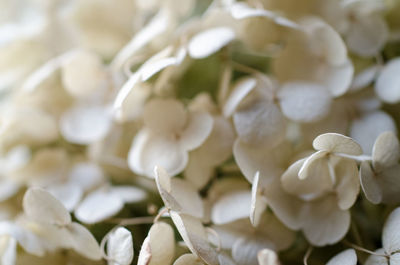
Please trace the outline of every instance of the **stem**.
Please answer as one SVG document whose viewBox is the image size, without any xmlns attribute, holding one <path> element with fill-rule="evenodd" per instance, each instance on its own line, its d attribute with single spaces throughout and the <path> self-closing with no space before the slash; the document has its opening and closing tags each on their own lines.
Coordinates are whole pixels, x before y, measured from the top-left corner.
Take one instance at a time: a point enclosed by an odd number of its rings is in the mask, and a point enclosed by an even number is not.
<svg viewBox="0 0 400 265">
<path fill-rule="evenodd" d="M 353 248 L 359 251 L 370 254 L 371 255 L 379 256 L 387 258 L 391 257 L 390 256 L 386 254 L 380 254 L 373 251 L 371 251 L 362 247 L 347 241 L 348 240 L 343 240 L 343 242 L 344 244 Z"/>
<path fill-rule="evenodd" d="M 304 256 L 303 260 L 303 264 L 306 265 L 308 265 L 308 260 L 313 250 L 313 247 L 311 246 L 310 245 L 307 251 Z"/>
<path fill-rule="evenodd" d="M 107 220 L 107 222 L 117 224 L 123 226 L 130 225 L 134 225 L 149 224 L 153 223 L 155 219 L 153 216 L 146 216 L 144 217 L 126 218 L 114 218 Z"/>
<path fill-rule="evenodd" d="M 340 153 L 332 153 L 333 155 L 345 158 L 356 160 L 358 162 L 368 161 L 372 161 L 372 157 L 367 155 L 363 155 L 357 156 L 351 155 Z"/>
</svg>

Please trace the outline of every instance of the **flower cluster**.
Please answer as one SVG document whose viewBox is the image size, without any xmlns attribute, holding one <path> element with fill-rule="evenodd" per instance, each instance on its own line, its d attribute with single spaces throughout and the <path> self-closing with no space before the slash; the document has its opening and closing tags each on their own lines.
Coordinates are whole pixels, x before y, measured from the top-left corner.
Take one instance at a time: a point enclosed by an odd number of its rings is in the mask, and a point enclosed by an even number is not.
<svg viewBox="0 0 400 265">
<path fill-rule="evenodd" d="M 272 265 L 286 264 L 371 265 L 400 264 L 400 145 L 397 135 L 400 105 L 400 0 L 47 0 L 0 0 L 0 265 L 54 264 L 111 265 Z"/>
</svg>

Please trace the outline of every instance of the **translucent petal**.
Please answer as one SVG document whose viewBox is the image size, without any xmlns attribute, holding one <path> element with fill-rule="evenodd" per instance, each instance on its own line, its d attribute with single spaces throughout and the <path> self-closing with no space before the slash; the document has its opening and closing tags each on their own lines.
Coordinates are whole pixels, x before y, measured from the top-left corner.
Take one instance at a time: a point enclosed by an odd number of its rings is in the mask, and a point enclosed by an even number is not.
<svg viewBox="0 0 400 265">
<path fill-rule="evenodd" d="M 355 76 L 351 86 L 351 91 L 357 91 L 370 85 L 376 78 L 379 72 L 379 66 L 375 65 L 372 66 L 367 68 L 360 72 L 356 75 Z"/>
<path fill-rule="evenodd" d="M 6 179 L 0 179 L 0 202 L 4 201 L 8 199 L 17 193 L 20 188 L 20 185 L 13 181 Z"/>
<path fill-rule="evenodd" d="M 270 248 L 271 244 L 266 243 L 266 242 L 254 240 L 251 238 L 238 238 L 233 245 L 232 250 L 232 256 L 237 263 L 243 265 L 250 265 L 257 264 L 258 258 L 258 252 L 265 248 Z"/>
<path fill-rule="evenodd" d="M 361 186 L 367 199 L 373 203 L 376 204 L 380 203 L 382 200 L 382 192 L 377 180 L 377 177 L 373 171 L 369 163 L 365 161 L 364 160 L 361 164 L 360 169 L 360 178 Z"/>
<path fill-rule="evenodd" d="M 382 256 L 372 255 L 371 254 L 365 262 L 365 265 L 389 265 L 388 261 L 387 261 L 386 257 Z M 379 249 L 375 251 L 375 253 L 380 254 L 385 254 L 385 253 L 384 249 Z"/>
<path fill-rule="evenodd" d="M 78 220 L 84 223 L 90 224 L 97 223 L 115 215 L 123 208 L 124 203 L 122 199 L 118 196 L 114 194 L 100 190 L 91 193 L 82 201 L 75 211 L 75 215 Z"/>
<path fill-rule="evenodd" d="M 349 211 L 344 211 L 338 208 L 336 198 L 335 196 L 326 196 L 325 198 L 308 204 L 307 209 L 304 216 L 307 216 L 307 220 L 304 224 L 303 231 L 306 237 L 310 243 L 316 246 L 321 246 L 330 245 L 336 243 L 344 237 L 350 226 L 350 215 Z"/>
<path fill-rule="evenodd" d="M 77 106 L 66 111 L 62 116 L 60 120 L 60 129 L 61 133 L 66 140 L 72 143 L 81 144 L 87 144 L 95 142 L 100 140 L 104 138 L 108 132 L 112 124 L 111 117 L 108 108 L 91 106 L 93 107 L 83 107 Z"/>
<path fill-rule="evenodd" d="M 378 172 L 386 168 L 393 166 L 398 163 L 400 156 L 400 146 L 399 141 L 394 133 L 389 131 L 384 133 L 380 134 L 376 140 L 372 150 L 372 161 L 374 169 Z"/>
<path fill-rule="evenodd" d="M 233 30 L 227 27 L 218 27 L 216 28 L 211 28 L 197 34 L 189 41 L 188 48 L 189 55 L 193 58 L 198 59 L 204 58 L 216 52 L 233 40 L 235 38 L 235 34 Z"/>
<path fill-rule="evenodd" d="M 205 113 L 197 112 L 192 112 L 194 113 L 189 113 L 187 123 L 185 128 L 180 136 L 180 144 L 184 149 L 189 151 L 194 149 L 200 146 L 207 138 L 210 134 L 212 130 L 213 126 L 213 119 L 209 114 Z"/>
<path fill-rule="evenodd" d="M 251 77 L 247 77 L 241 79 L 237 81 L 232 89 L 232 91 L 226 101 L 223 107 L 223 113 L 225 117 L 229 117 L 234 113 L 236 109 L 244 98 L 254 89 L 257 83 L 256 79 Z"/>
<path fill-rule="evenodd" d="M 68 175 L 68 178 L 71 183 L 80 187 L 86 191 L 91 189 L 102 182 L 104 178 L 103 170 L 96 164 L 89 162 L 81 162 L 74 165 Z"/>
<path fill-rule="evenodd" d="M 398 229 L 400 225 L 400 208 L 395 208 L 397 209 L 393 210 L 386 220 L 383 228 L 382 235 L 382 244 L 384 249 L 386 253 L 392 254 L 394 252 L 399 250 L 400 248 L 400 230 Z"/>
<path fill-rule="evenodd" d="M 385 203 L 392 204 L 396 204 L 400 202 L 400 184 L 399 177 L 400 177 L 398 173 L 400 169 L 400 164 L 396 164 L 396 165 L 384 170 L 380 173 L 379 174 L 376 179 L 381 190 L 382 194 L 382 202 Z"/>
<path fill-rule="evenodd" d="M 248 218 L 250 214 L 251 202 L 251 192 L 246 190 L 244 191 L 237 191 L 229 193 L 224 195 L 213 205 L 212 209 L 211 218 L 214 224 L 222 224 L 227 223 L 243 218 Z"/>
<path fill-rule="evenodd" d="M 235 128 L 241 140 L 253 145 L 267 144 L 271 145 L 275 145 L 284 139 L 286 123 L 283 115 L 277 106 L 273 103 L 259 102 L 242 108 L 235 113 L 233 117 Z"/>
<path fill-rule="evenodd" d="M 109 190 L 110 194 L 115 195 L 119 197 L 126 203 L 132 203 L 141 201 L 145 199 L 146 197 L 146 192 L 143 190 L 137 187 L 131 186 L 114 186 Z"/>
<path fill-rule="evenodd" d="M 145 245 L 143 244 L 139 255 L 148 257 L 147 259 L 138 257 L 141 262 L 138 262 L 139 265 L 156 265 L 171 264 L 172 261 L 175 254 L 175 243 L 174 232 L 170 225 L 160 222 L 156 223 L 150 228 L 148 238 Z M 148 262 L 143 262 L 146 260 Z"/>
<path fill-rule="evenodd" d="M 169 133 L 180 133 L 184 127 L 187 121 L 187 116 L 186 111 L 183 105 L 180 101 L 173 99 L 154 99 L 145 105 L 145 107 L 143 115 L 143 119 L 146 127 L 147 127 L 154 132 L 162 134 Z"/>
<path fill-rule="evenodd" d="M 262 196 L 262 190 L 260 186 L 259 188 L 259 172 L 257 172 L 253 180 L 252 187 L 251 198 L 250 219 L 251 222 L 254 227 L 257 227 L 260 222 L 263 213 L 266 209 L 267 207 L 267 203 L 266 199 Z"/>
<path fill-rule="evenodd" d="M 383 101 L 387 103 L 396 103 L 400 101 L 400 77 L 398 74 L 400 70 L 400 59 L 393 59 L 387 63 L 381 71 L 376 81 L 375 86 L 375 91 L 378 97 Z"/>
<path fill-rule="evenodd" d="M 357 257 L 356 253 L 354 249 L 347 249 L 334 256 L 334 257 L 330 259 L 326 265 L 356 265 L 357 263 Z"/>
<path fill-rule="evenodd" d="M 326 85 L 326 86 L 334 97 L 338 97 L 346 93 L 350 87 L 353 80 L 354 68 L 353 63 L 349 59 L 341 65 L 337 66 L 329 66 L 326 70 L 325 75 L 320 77 L 320 82 Z"/>
<path fill-rule="evenodd" d="M 360 144 L 365 154 L 371 154 L 374 143 L 377 137 L 382 133 L 388 131 L 396 132 L 397 131 L 395 123 L 392 117 L 386 113 L 382 111 L 375 111 L 366 114 L 355 120 L 353 122 L 350 128 L 350 136 L 356 141 Z"/>
<path fill-rule="evenodd" d="M 218 265 L 218 256 L 216 250 L 212 248 L 208 241 L 206 232 L 204 227 L 201 222 L 197 219 L 188 215 L 183 214 L 179 214 L 172 211 L 170 214 L 173 221 L 180 234 L 190 250 L 207 264 L 210 265 Z"/>
<path fill-rule="evenodd" d="M 78 223 L 73 222 L 66 227 L 70 233 L 71 238 L 72 242 L 72 247 L 75 251 L 84 256 L 90 259 L 95 260 L 100 260 L 102 257 L 101 251 L 99 245 L 94 237 L 87 228 Z"/>
<path fill-rule="evenodd" d="M 275 251 L 268 249 L 263 249 L 258 252 L 258 264 L 261 265 L 280 265 L 279 259 L 277 254 Z"/>
<path fill-rule="evenodd" d="M 315 138 L 313 142 L 313 147 L 317 150 L 323 150 L 331 152 L 335 152 L 347 154 L 352 155 L 360 155 L 363 153 L 361 148 L 359 144 L 349 137 L 340 134 L 334 133 L 325 133 L 327 134 L 322 134 Z"/>
<path fill-rule="evenodd" d="M 305 179 L 313 175 L 322 176 L 324 180 L 325 178 L 326 180 L 326 176 L 330 176 L 329 167 L 328 162 L 329 164 L 329 157 L 327 151 L 322 150 L 316 152 L 305 159 L 298 173 L 298 177 L 301 179 Z"/>
<path fill-rule="evenodd" d="M 130 265 L 133 260 L 134 255 L 133 246 L 133 241 L 132 236 L 130 231 L 122 227 L 118 227 L 113 233 L 111 233 L 107 241 L 107 256 L 111 259 L 108 263 L 108 265 Z"/>
<path fill-rule="evenodd" d="M 301 82 L 284 83 L 279 92 L 278 91 L 278 96 L 283 113 L 288 118 L 297 122 L 314 122 L 320 120 L 326 116 L 330 110 L 331 100 L 331 95 L 325 88 L 317 84 Z"/>
<path fill-rule="evenodd" d="M 40 188 L 29 188 L 25 194 L 23 200 L 23 206 L 25 214 L 30 218 L 35 221 L 50 224 L 54 224 L 62 226 L 66 225 L 71 223 L 71 217 L 69 213 L 65 208 L 61 202 L 60 202 L 48 192 Z"/>
</svg>

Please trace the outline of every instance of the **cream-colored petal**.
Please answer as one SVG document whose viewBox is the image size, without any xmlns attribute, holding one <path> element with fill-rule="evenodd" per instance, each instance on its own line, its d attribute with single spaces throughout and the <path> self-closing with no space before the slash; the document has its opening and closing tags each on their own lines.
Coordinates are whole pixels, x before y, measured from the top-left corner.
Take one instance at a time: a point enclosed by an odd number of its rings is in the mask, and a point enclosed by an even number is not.
<svg viewBox="0 0 400 265">
<path fill-rule="evenodd" d="M 180 234 L 190 250 L 208 265 L 218 265 L 218 256 L 216 250 L 212 248 L 207 238 L 207 234 L 203 225 L 197 218 L 189 216 L 190 215 L 180 214 L 172 211 L 170 214 L 173 221 Z"/>
<path fill-rule="evenodd" d="M 329 155 L 327 151 L 322 150 L 316 152 L 305 159 L 298 173 L 298 177 L 301 179 L 305 179 L 313 175 L 321 176 L 321 175 L 325 178 L 326 175 L 330 175 L 329 169 L 328 167 L 329 159 Z"/>
<path fill-rule="evenodd" d="M 380 203 L 382 200 L 383 194 L 382 196 L 382 191 L 377 179 L 380 176 L 376 176 L 376 175 L 373 171 L 370 164 L 366 161 L 363 161 L 360 166 L 360 171 L 359 173 L 361 186 L 367 199 L 373 203 L 376 204 Z"/>
<path fill-rule="evenodd" d="M 78 186 L 68 183 L 60 183 L 62 184 L 54 185 L 47 187 L 47 191 L 51 194 L 59 201 L 60 201 L 69 212 L 72 212 L 80 201 L 83 195 L 83 190 Z"/>
<path fill-rule="evenodd" d="M 340 134 L 334 133 L 326 133 L 320 135 L 314 139 L 313 143 L 313 147 L 317 150 L 326 150 L 324 151 L 343 153 L 351 155 L 360 155 L 363 153 L 360 145 L 351 138 Z"/>
<path fill-rule="evenodd" d="M 110 188 L 109 192 L 111 195 L 115 195 L 122 199 L 125 203 L 131 203 L 143 201 L 146 197 L 147 195 L 145 191 L 137 187 L 131 186 L 112 186 L 114 187 Z"/>
<path fill-rule="evenodd" d="M 265 198 L 264 198 L 262 194 L 263 190 L 262 189 L 259 185 L 259 172 L 257 172 L 253 180 L 252 186 L 251 197 L 250 219 L 250 221 L 254 227 L 258 226 L 261 220 L 262 215 L 266 209 L 267 207 L 267 202 Z"/>
<path fill-rule="evenodd" d="M 218 51 L 230 42 L 235 38 L 235 33 L 231 28 L 225 27 L 218 27 L 216 28 L 211 28 L 197 34 L 189 41 L 188 48 L 189 55 L 193 58 L 198 59 L 204 58 Z"/>
<path fill-rule="evenodd" d="M 101 190 L 97 190 L 89 194 L 80 204 L 75 211 L 75 215 L 78 220 L 84 223 L 91 224 L 97 223 L 102 221 L 117 214 L 123 207 L 124 203 L 122 199 L 118 195 L 114 194 Z"/>
<path fill-rule="evenodd" d="M 383 47 L 387 41 L 389 36 L 389 31 L 388 26 L 381 14 L 372 14 L 367 16 L 361 16 L 357 17 L 355 21 L 351 24 L 349 30 L 346 34 L 346 42 L 350 51 L 360 56 L 368 57 L 372 57 L 376 55 Z"/>
<path fill-rule="evenodd" d="M 389 265 L 388 261 L 387 261 L 386 257 L 382 256 L 374 255 L 370 255 L 366 261 L 365 261 L 364 265 Z M 385 252 L 384 249 L 379 249 L 374 252 L 381 255 L 386 253 Z"/>
<path fill-rule="evenodd" d="M 62 226 L 71 223 L 71 217 L 69 213 L 62 203 L 60 202 L 48 192 L 43 189 L 39 188 L 29 188 L 25 194 L 23 200 L 23 206 L 25 214 L 34 221 L 50 224 L 54 224 Z"/>
<path fill-rule="evenodd" d="M 396 165 L 389 168 L 380 173 L 377 177 L 378 185 L 379 185 L 382 192 L 382 202 L 385 203 L 392 204 L 396 204 L 400 202 L 400 186 L 399 177 L 400 177 L 398 173 L 400 169 L 400 164 L 396 164 Z"/>
<path fill-rule="evenodd" d="M 153 135 L 147 131 L 140 131 L 133 140 L 133 143 L 129 152 L 128 159 L 130 167 L 133 171 L 151 178 L 153 177 L 153 171 L 155 166 L 160 166 L 166 169 L 167 172 L 171 175 L 179 174 L 186 167 L 188 160 L 188 155 L 187 151 L 183 150 L 179 143 L 175 139 L 171 139 L 171 137 L 164 137 L 160 135 Z"/>
<path fill-rule="evenodd" d="M 398 74 L 400 67 L 400 59 L 396 58 L 389 61 L 384 67 L 379 74 L 375 84 L 375 91 L 378 97 L 383 101 L 387 103 L 396 103 L 400 101 L 400 78 Z"/>
<path fill-rule="evenodd" d="M 208 113 L 196 112 L 192 112 L 194 113 L 189 113 L 186 126 L 180 136 L 180 143 L 184 149 L 189 151 L 194 149 L 200 146 L 207 138 L 210 134 L 213 128 L 213 119 Z"/>
<path fill-rule="evenodd" d="M 245 238 L 241 238 L 237 239 L 233 245 L 232 250 L 232 256 L 235 261 L 239 264 L 244 265 L 250 265 L 257 264 L 258 262 L 258 252 L 265 248 L 271 248 L 272 244 L 265 240 L 264 241 L 258 240 L 254 240 L 253 238 L 249 238 L 243 237 Z"/>
<path fill-rule="evenodd" d="M 166 207 L 176 212 L 183 213 L 199 218 L 203 218 L 204 212 L 204 207 L 203 202 L 196 189 L 188 182 L 182 179 L 172 178 L 167 174 L 165 170 L 160 167 L 155 167 L 155 176 L 158 189 Z"/>
<path fill-rule="evenodd" d="M 259 103 L 250 104 L 237 110 L 233 116 L 235 128 L 242 141 L 254 145 L 268 144 L 272 146 L 276 145 L 284 139 L 286 124 L 284 117 L 279 108 L 274 103 L 258 102 Z"/>
<path fill-rule="evenodd" d="M 344 211 L 338 208 L 336 198 L 335 196 L 326 196 L 325 198 L 312 202 L 308 203 L 304 216 L 305 220 L 302 229 L 306 237 L 310 243 L 316 246 L 322 246 L 335 244 L 343 238 L 347 232 L 350 226 L 350 215 L 349 211 Z"/>
<path fill-rule="evenodd" d="M 400 146 L 399 141 L 394 133 L 390 131 L 383 133 L 379 135 L 374 144 L 372 151 L 372 164 L 376 172 L 379 172 L 394 165 L 398 163 L 400 156 Z"/>
<path fill-rule="evenodd" d="M 255 88 L 257 84 L 257 80 L 255 78 L 251 77 L 246 77 L 236 81 L 228 98 L 227 98 L 223 107 L 223 113 L 225 117 L 229 117 L 232 116 L 235 111 L 244 98 Z"/>
<path fill-rule="evenodd" d="M 184 254 L 178 258 L 173 264 L 174 265 L 203 265 L 205 264 L 198 259 L 195 255 L 191 254 Z"/>
<path fill-rule="evenodd" d="M 131 232 L 125 228 L 119 227 L 113 232 L 109 236 L 107 242 L 107 256 L 111 259 L 108 261 L 108 265 L 130 265 L 132 261 L 134 256 L 133 243 Z"/>
<path fill-rule="evenodd" d="M 400 230 L 398 229 L 400 224 L 400 208 L 395 208 L 397 209 L 393 210 L 386 220 L 383 228 L 382 235 L 382 244 L 384 249 L 386 253 L 392 254 L 394 252 L 399 250 L 400 248 Z"/>
<path fill-rule="evenodd" d="M 173 258 L 175 254 L 175 243 L 174 232 L 170 225 L 162 222 L 157 223 L 153 224 L 149 231 L 149 233 L 146 242 L 142 246 L 139 256 L 139 260 L 138 265 L 161 265 L 165 264 L 167 265 L 172 263 Z"/>
<path fill-rule="evenodd" d="M 242 191 L 237 191 L 228 193 L 219 198 L 219 200 L 213 205 L 211 215 L 211 219 L 214 224 L 223 224 L 247 217 L 248 218 L 250 214 L 251 200 L 251 192 L 247 190 Z"/>
<path fill-rule="evenodd" d="M 89 259 L 96 260 L 100 260 L 102 256 L 99 244 L 94 237 L 87 228 L 83 226 L 78 223 L 73 222 L 66 227 L 70 233 L 71 238 L 72 242 L 72 247 L 75 251 Z"/>
<path fill-rule="evenodd" d="M 354 249 L 347 249 L 334 256 L 334 257 L 330 259 L 326 265 L 356 265 L 357 263 L 357 257 L 356 253 Z"/>
<path fill-rule="evenodd" d="M 337 178 L 336 190 L 339 208 L 343 210 L 347 210 L 354 204 L 357 199 L 360 189 L 360 183 L 358 169 L 357 164 L 354 160 L 346 159 L 340 159 L 340 162 L 337 163 L 335 167 L 335 174 Z"/>
<path fill-rule="evenodd" d="M 169 133 L 180 133 L 184 127 L 187 122 L 187 114 L 183 104 L 179 101 L 175 99 L 153 99 L 146 104 L 144 110 L 143 115 L 143 119 L 146 127 L 156 133 L 164 134 Z"/>
<path fill-rule="evenodd" d="M 68 110 L 64 113 L 60 119 L 60 131 L 63 137 L 68 141 L 72 143 L 79 144 L 89 144 L 101 140 L 106 136 L 110 129 L 112 125 L 111 114 L 108 108 L 101 107 L 97 106 L 77 106 Z"/>
<path fill-rule="evenodd" d="M 275 251 L 268 249 L 263 249 L 258 252 L 258 264 L 261 265 L 280 265 L 279 259 L 277 254 Z"/>
<path fill-rule="evenodd" d="M 363 150 L 367 154 L 371 154 L 374 143 L 377 137 L 382 133 L 388 131 L 396 132 L 397 130 L 395 122 L 391 116 L 386 113 L 382 111 L 374 111 L 369 113 L 368 113 L 353 121 L 353 122 L 350 128 L 350 135 L 353 139 L 359 143 Z"/>
<path fill-rule="evenodd" d="M 314 122 L 322 119 L 327 115 L 330 109 L 331 101 L 331 94 L 324 87 L 317 84 L 304 82 L 290 82 L 288 83 L 284 83 L 279 92 L 278 95 L 283 114 L 290 119 L 297 122 Z"/>
</svg>

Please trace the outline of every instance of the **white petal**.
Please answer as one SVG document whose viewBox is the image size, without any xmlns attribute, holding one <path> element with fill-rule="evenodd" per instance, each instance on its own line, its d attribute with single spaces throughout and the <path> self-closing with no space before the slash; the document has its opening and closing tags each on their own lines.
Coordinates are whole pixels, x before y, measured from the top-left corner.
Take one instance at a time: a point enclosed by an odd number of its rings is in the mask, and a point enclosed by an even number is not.
<svg viewBox="0 0 400 265">
<path fill-rule="evenodd" d="M 265 144 L 276 145 L 284 138 L 286 125 L 284 117 L 278 107 L 274 103 L 259 102 L 240 109 L 234 114 L 233 118 L 235 127 L 238 134 L 241 139 L 246 142 L 255 145 Z"/>
<path fill-rule="evenodd" d="M 0 264 L 5 265 L 12 265 L 16 264 L 17 252 L 17 242 L 14 238 L 8 237 L 0 237 L 0 249 L 1 255 L 0 260 Z"/>
<path fill-rule="evenodd" d="M 376 204 L 380 203 L 382 200 L 382 192 L 377 180 L 377 177 L 373 171 L 369 163 L 365 161 L 363 161 L 360 166 L 360 178 L 361 186 L 367 199 L 373 203 Z"/>
<path fill-rule="evenodd" d="M 86 197 L 77 208 L 75 211 L 75 215 L 77 219 L 84 223 L 90 224 L 97 223 L 115 215 L 123 208 L 124 203 L 122 199 L 118 196 L 114 194 L 100 190 L 93 192 Z"/>
<path fill-rule="evenodd" d="M 60 120 L 60 127 L 61 133 L 66 140 L 73 143 L 80 144 L 87 144 L 95 142 L 100 140 L 104 138 L 108 132 L 111 126 L 111 117 L 108 109 L 103 107 L 79 107 L 79 106 L 70 109 L 63 114 Z"/>
<path fill-rule="evenodd" d="M 113 233 L 111 233 L 107 241 L 107 256 L 112 260 L 107 264 L 112 265 L 130 265 L 134 257 L 133 242 L 132 236 L 130 231 L 122 227 L 118 227 Z"/>
<path fill-rule="evenodd" d="M 385 132 L 379 135 L 374 144 L 372 152 L 372 161 L 374 169 L 378 172 L 385 168 L 388 168 L 398 163 L 400 156 L 400 146 L 399 141 L 394 133 L 389 131 L 390 132 Z"/>
<path fill-rule="evenodd" d="M 40 188 L 29 188 L 25 194 L 23 200 L 23 205 L 24 211 L 28 217 L 35 221 L 50 224 L 55 224 L 63 226 L 71 223 L 71 217 L 69 213 L 65 208 L 62 203 L 55 198 L 48 192 Z"/>
<path fill-rule="evenodd" d="M 173 221 L 180 234 L 190 250 L 207 264 L 210 265 L 218 265 L 218 256 L 216 250 L 212 248 L 208 241 L 206 232 L 204 227 L 201 222 L 197 219 L 193 217 L 183 214 L 179 214 L 172 211 L 170 214 Z"/>
<path fill-rule="evenodd" d="M 396 132 L 397 131 L 395 123 L 392 117 L 386 113 L 382 111 L 376 111 L 363 115 L 358 119 L 354 120 L 351 126 L 350 131 L 350 135 L 353 139 L 359 143 L 366 154 L 371 154 L 372 152 L 373 145 L 377 137 L 382 133 L 388 131 Z"/>
<path fill-rule="evenodd" d="M 387 103 L 396 103 L 400 101 L 400 77 L 398 74 L 400 70 L 400 59 L 398 58 L 390 61 L 385 65 L 378 77 L 375 84 L 375 91 L 378 97 L 383 101 Z"/>
<path fill-rule="evenodd" d="M 15 182 L 11 180 L 5 179 L 0 179 L 0 202 L 4 201 L 8 199 L 17 193 L 20 188 L 20 185 Z"/>
<path fill-rule="evenodd" d="M 251 77 L 247 77 L 237 81 L 232 89 L 232 91 L 226 101 L 223 107 L 223 113 L 225 117 L 229 117 L 234 113 L 236 109 L 244 98 L 254 89 L 257 83 L 256 79 Z"/>
<path fill-rule="evenodd" d="M 146 241 L 142 246 L 139 256 L 139 260 L 138 265 L 156 265 L 171 264 L 172 261 L 175 254 L 175 243 L 174 232 L 170 225 L 162 222 L 153 224 L 153 225 L 150 229 L 148 236 L 145 241 Z"/>
<path fill-rule="evenodd" d="M 258 264 L 261 265 L 278 265 L 280 264 L 278 256 L 276 252 L 272 250 L 268 249 L 264 249 L 258 252 Z"/>
<path fill-rule="evenodd" d="M 146 131 L 142 131 L 135 137 L 128 156 L 129 167 L 135 172 L 153 178 L 153 171 L 155 166 L 160 166 L 166 169 L 167 172 L 171 175 L 176 175 L 183 171 L 188 161 L 188 154 L 175 139 L 166 138 L 162 136 L 152 136 Z"/>
<path fill-rule="evenodd" d="M 219 28 L 214 28 L 206 30 L 197 34 L 189 41 L 188 50 L 189 53 L 192 58 L 199 59 L 207 57 L 212 54 L 216 52 L 233 40 L 235 38 L 235 34 L 233 30 L 229 28 L 225 27 L 217 27 Z"/>
<path fill-rule="evenodd" d="M 398 204 L 400 201 L 400 176 L 398 173 L 400 169 L 400 164 L 397 164 L 379 173 L 375 178 L 379 186 L 382 193 L 382 201 L 383 203 L 392 204 Z"/>
<path fill-rule="evenodd" d="M 357 257 L 356 253 L 354 249 L 348 249 L 346 250 L 341 252 L 330 259 L 326 265 L 356 265 L 357 263 Z"/>
<path fill-rule="evenodd" d="M 400 250 L 400 232 L 399 228 L 400 224 L 400 208 L 396 208 L 396 209 L 392 211 L 388 218 L 387 218 L 383 228 L 382 235 L 382 241 L 383 249 L 384 247 L 386 253 L 391 254 L 396 251 Z"/>
<path fill-rule="evenodd" d="M 110 194 L 120 197 L 124 203 L 132 203 L 141 201 L 146 198 L 146 193 L 142 189 L 132 186 L 114 186 L 109 190 Z"/>
<path fill-rule="evenodd" d="M 388 260 L 383 256 L 374 255 L 370 255 L 366 261 L 365 261 L 364 265 L 389 265 Z M 385 253 L 384 249 L 379 249 L 375 251 L 374 252 L 381 255 L 385 254 Z"/>
<path fill-rule="evenodd" d="M 257 264 L 258 258 L 258 252 L 265 248 L 269 248 L 272 246 L 267 244 L 266 244 L 262 241 L 257 241 L 250 237 L 249 238 L 243 237 L 245 238 L 241 238 L 237 239 L 233 245 L 232 250 L 232 256 L 237 263 L 243 265 L 250 265 Z"/>
<path fill-rule="evenodd" d="M 249 217 L 250 213 L 251 203 L 251 192 L 246 190 L 244 191 L 237 191 L 229 193 L 224 195 L 214 204 L 212 209 L 211 218 L 214 224 L 223 224 L 231 222 L 240 219 L 244 218 Z"/>
<path fill-rule="evenodd" d="M 252 186 L 251 199 L 250 220 L 253 226 L 257 227 L 260 222 L 260 220 L 264 211 L 265 211 L 267 207 L 267 203 L 265 199 L 262 195 L 262 190 L 259 186 L 259 172 L 257 172 L 253 180 Z"/>
<path fill-rule="evenodd" d="M 351 86 L 351 91 L 357 91 L 368 86 L 374 81 L 377 76 L 379 72 L 379 66 L 375 65 L 372 66 L 367 68 L 362 71 L 355 76 Z"/>
<path fill-rule="evenodd" d="M 72 247 L 75 251 L 84 256 L 90 259 L 95 260 L 100 260 L 102 256 L 100 248 L 98 243 L 92 234 L 83 226 L 77 223 L 73 222 L 67 226 L 69 232 L 72 240 Z"/>
<path fill-rule="evenodd" d="M 180 142 L 184 149 L 189 151 L 194 149 L 200 146 L 207 138 L 210 134 L 212 130 L 213 126 L 213 120 L 210 115 L 206 113 L 195 112 L 189 114 L 186 126 L 180 137 L 181 137 Z"/>
<path fill-rule="evenodd" d="M 320 135 L 314 139 L 313 143 L 313 147 L 317 150 L 323 150 L 333 152 L 343 153 L 351 155 L 360 155 L 363 153 L 361 148 L 359 144 L 349 137 L 340 134 L 334 133 L 326 133 Z"/>
<path fill-rule="evenodd" d="M 344 237 L 350 226 L 350 215 L 349 211 L 344 211 L 338 208 L 335 196 L 328 196 L 321 200 L 309 203 L 307 210 L 304 216 L 306 216 L 307 220 L 304 224 L 303 231 L 306 237 L 310 243 L 316 246 L 321 246 L 330 245 L 336 243 Z"/>
<path fill-rule="evenodd" d="M 297 122 L 314 122 L 320 120 L 326 116 L 330 110 L 331 100 L 331 95 L 325 88 L 317 84 L 300 82 L 294 83 L 286 83 L 283 85 L 278 93 L 279 100 L 284 115 L 290 119 Z"/>
<path fill-rule="evenodd" d="M 17 240 L 18 242 L 26 252 L 39 256 L 41 256 L 45 254 L 41 241 L 34 234 L 27 230 L 26 230 L 15 224 L 7 221 L 4 221 L 0 222 L 0 235 L 7 235 Z"/>
</svg>

